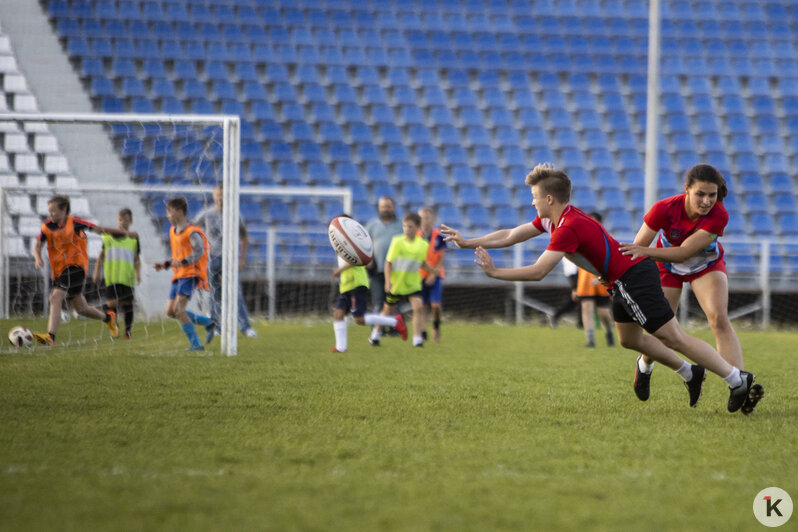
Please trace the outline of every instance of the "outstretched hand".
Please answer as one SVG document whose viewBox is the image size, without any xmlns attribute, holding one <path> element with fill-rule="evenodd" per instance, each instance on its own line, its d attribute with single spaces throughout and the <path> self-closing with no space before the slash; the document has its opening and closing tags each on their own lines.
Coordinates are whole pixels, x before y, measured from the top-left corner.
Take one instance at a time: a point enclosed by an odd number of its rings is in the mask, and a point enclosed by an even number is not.
<svg viewBox="0 0 798 532">
<path fill-rule="evenodd" d="M 445 235 L 444 240 L 446 242 L 451 242 L 455 244 L 458 248 L 463 249 L 465 240 L 459 231 L 448 226 L 444 224 L 441 224 L 441 234 Z"/>
<path fill-rule="evenodd" d="M 493 261 L 488 252 L 481 246 L 480 246 L 475 249 L 475 254 L 476 258 L 474 261 L 475 264 L 482 268 L 483 272 L 488 276 L 492 277 L 496 269 Z"/>
<path fill-rule="evenodd" d="M 621 243 L 619 249 L 623 255 L 629 256 L 633 259 L 649 256 L 647 252 L 648 248 L 647 246 L 640 246 L 635 244 L 625 243 Z"/>
</svg>

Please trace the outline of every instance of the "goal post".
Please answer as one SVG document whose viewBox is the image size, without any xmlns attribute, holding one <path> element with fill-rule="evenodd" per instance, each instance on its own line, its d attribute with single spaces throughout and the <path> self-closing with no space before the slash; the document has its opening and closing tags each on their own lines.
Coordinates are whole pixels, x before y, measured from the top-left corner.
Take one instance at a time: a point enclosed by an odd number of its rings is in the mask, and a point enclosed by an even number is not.
<svg viewBox="0 0 798 532">
<path fill-rule="evenodd" d="M 2 113 L 0 117 L 1 124 L 23 124 L 21 131 L 26 132 L 25 124 L 90 124 L 110 126 L 116 124 L 144 125 L 151 124 L 166 124 L 170 126 L 215 126 L 221 128 L 222 134 L 221 144 L 222 150 L 221 179 L 216 180 L 223 184 L 225 205 L 238 205 L 240 181 L 240 120 L 239 116 L 217 115 L 174 115 L 118 113 Z M 223 232 L 222 271 L 223 279 L 221 309 L 221 350 L 223 355 L 233 356 L 237 355 L 238 286 L 239 212 L 237 208 L 223 209 Z M 8 316 L 9 309 L 8 305 L 9 289 L 8 282 L 9 262 L 6 241 L 6 229 L 0 225 L 0 248 L 2 256 L 4 294 L 0 301 L 3 318 Z M 13 185 L 0 188 L 0 224 L 8 220 L 4 208 L 6 203 L 5 193 L 12 191 L 26 192 L 34 188 L 40 192 L 46 192 L 40 187 Z M 78 181 L 76 189 L 82 191 L 97 190 L 101 191 L 102 187 Z M 170 192 L 189 193 L 192 187 L 168 187 Z M 125 193 L 126 186 L 112 186 L 113 193 Z M 160 187 L 147 186 L 147 190 L 156 192 Z M 202 187 L 203 194 L 210 192 L 209 187 Z M 113 152 L 113 147 L 108 143 L 108 151 Z M 135 191 L 142 188 L 130 187 Z"/>
</svg>

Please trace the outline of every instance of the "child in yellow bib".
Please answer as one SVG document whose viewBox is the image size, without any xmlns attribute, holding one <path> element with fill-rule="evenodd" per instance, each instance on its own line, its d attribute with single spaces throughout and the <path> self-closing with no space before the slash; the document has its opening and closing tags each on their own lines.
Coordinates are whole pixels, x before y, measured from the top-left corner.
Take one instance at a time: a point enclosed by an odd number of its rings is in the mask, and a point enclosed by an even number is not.
<svg viewBox="0 0 798 532">
<path fill-rule="evenodd" d="M 346 315 L 348 312 L 352 314 L 353 320 L 357 325 L 373 325 L 394 327 L 406 339 L 407 331 L 402 315 L 388 316 L 365 312 L 369 301 L 369 278 L 365 266 L 354 266 L 338 258 L 338 267 L 332 273 L 333 277 L 340 276 L 339 287 L 339 295 L 333 313 L 333 325 L 335 337 L 335 346 L 331 352 L 346 352 L 348 347 Z"/>
</svg>

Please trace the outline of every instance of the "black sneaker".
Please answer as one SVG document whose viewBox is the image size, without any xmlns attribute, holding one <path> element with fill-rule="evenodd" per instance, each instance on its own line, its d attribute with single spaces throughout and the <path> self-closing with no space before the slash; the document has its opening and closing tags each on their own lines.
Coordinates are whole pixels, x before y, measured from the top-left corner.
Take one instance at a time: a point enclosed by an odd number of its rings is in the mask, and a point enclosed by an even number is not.
<svg viewBox="0 0 798 532">
<path fill-rule="evenodd" d="M 214 337 L 217 329 L 216 323 L 212 321 L 212 323 L 206 326 L 206 330 L 205 343 L 206 345 L 210 344 Z"/>
<path fill-rule="evenodd" d="M 636 395 L 639 400 L 644 401 L 648 400 L 650 393 L 650 383 L 651 373 L 644 373 L 639 368 L 639 361 L 642 356 L 641 354 L 635 362 L 635 377 L 633 387 Z"/>
<path fill-rule="evenodd" d="M 690 399 L 689 407 L 695 407 L 700 399 L 702 392 L 702 388 L 703 382 L 706 376 L 704 367 L 697 365 L 691 365 L 693 376 L 691 380 L 684 383 L 688 390 Z"/>
<path fill-rule="evenodd" d="M 740 371 L 740 375 L 742 379 L 742 383 L 738 386 L 730 389 L 730 394 L 728 404 L 728 412 L 734 412 L 740 410 L 743 405 L 748 399 L 750 393 L 754 392 L 753 385 L 755 378 L 753 374 L 744 371 Z M 760 385 L 757 391 L 754 395 L 759 397 L 753 397 L 753 403 L 750 407 L 750 412 L 764 393 Z"/>
<path fill-rule="evenodd" d="M 745 415 L 751 414 L 759 401 L 763 398 L 765 394 L 764 389 L 760 384 L 753 384 L 743 405 L 741 408 L 741 412 Z"/>
<path fill-rule="evenodd" d="M 373 346 L 378 347 L 380 346 L 380 340 L 379 338 L 375 339 L 372 339 L 370 336 L 368 340 L 369 342 L 369 344 Z"/>
</svg>

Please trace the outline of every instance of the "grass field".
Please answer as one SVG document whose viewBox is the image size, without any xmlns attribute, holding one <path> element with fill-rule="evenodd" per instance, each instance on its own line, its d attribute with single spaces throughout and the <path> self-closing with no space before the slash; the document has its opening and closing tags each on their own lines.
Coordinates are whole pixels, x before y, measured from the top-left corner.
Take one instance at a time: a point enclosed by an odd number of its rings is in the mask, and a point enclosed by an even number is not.
<svg viewBox="0 0 798 532">
<path fill-rule="evenodd" d="M 752 514 L 753 497 L 764 487 L 781 486 L 798 502 L 798 374 L 794 349 L 798 336 L 795 332 L 740 332 L 748 366 L 766 388 L 766 396 L 752 416 L 726 413 L 727 387 L 717 376 L 709 375 L 699 407 L 690 409 L 680 377 L 659 366 L 652 377 L 652 399 L 639 403 L 631 389 L 634 355 L 618 347 L 585 349 L 581 330 L 475 324 L 444 324 L 444 342 L 416 349 L 396 338 L 387 338 L 379 349 L 367 345 L 365 328 L 350 327 L 350 353 L 331 354 L 332 328 L 329 322 L 258 324 L 261 339 L 240 339 L 239 357 L 225 358 L 211 351 L 200 355 L 183 351 L 186 340 L 175 326 L 132 341 L 93 340 L 82 346 L 4 353 L 0 357 L 0 526 L 4 530 L 271 530 L 755 530 L 761 527 Z M 798 515 L 782 529 L 798 529 Z"/>
</svg>

